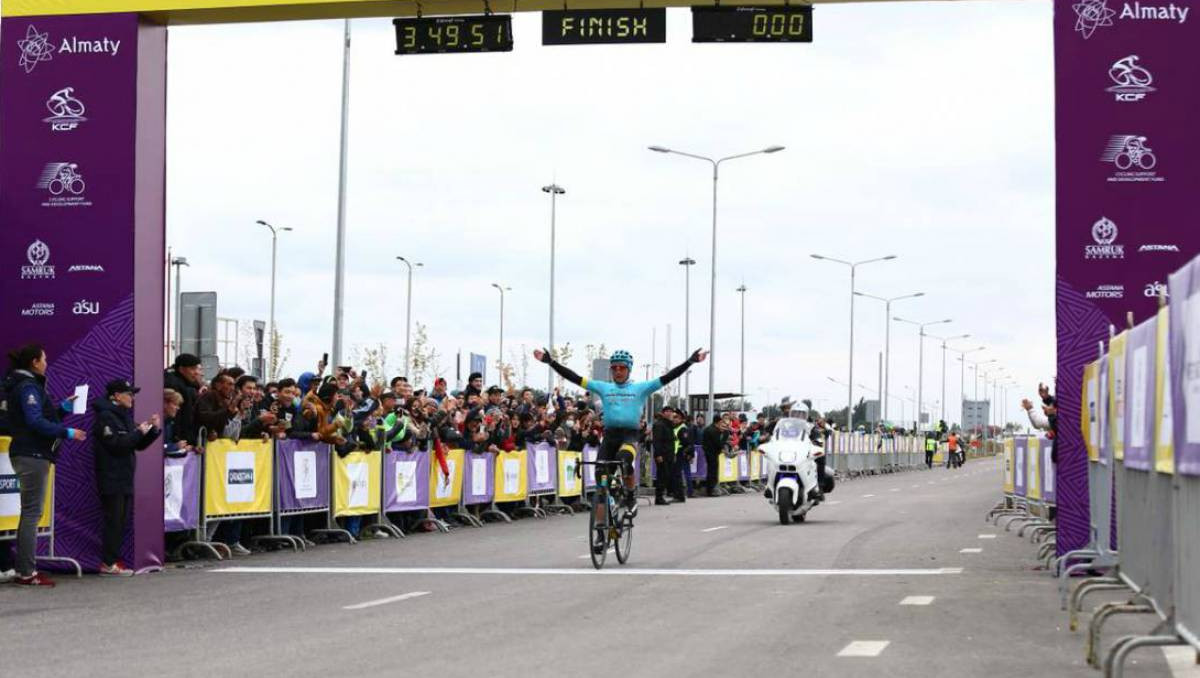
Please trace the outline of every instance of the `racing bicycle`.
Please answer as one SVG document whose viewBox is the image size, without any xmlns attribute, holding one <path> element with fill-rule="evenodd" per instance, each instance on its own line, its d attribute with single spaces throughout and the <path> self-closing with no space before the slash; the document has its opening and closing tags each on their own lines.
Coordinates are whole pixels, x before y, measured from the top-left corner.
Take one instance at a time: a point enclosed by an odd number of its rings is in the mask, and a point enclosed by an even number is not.
<svg viewBox="0 0 1200 678">
<path fill-rule="evenodd" d="M 577 468 L 577 475 L 581 475 L 582 464 L 596 466 L 596 489 L 593 508 L 588 523 L 588 544 L 592 563 L 596 569 L 602 569 L 611 543 L 619 563 L 626 564 L 632 548 L 633 514 L 624 504 L 629 492 L 636 492 L 625 487 L 622 461 L 583 461 Z"/>
</svg>

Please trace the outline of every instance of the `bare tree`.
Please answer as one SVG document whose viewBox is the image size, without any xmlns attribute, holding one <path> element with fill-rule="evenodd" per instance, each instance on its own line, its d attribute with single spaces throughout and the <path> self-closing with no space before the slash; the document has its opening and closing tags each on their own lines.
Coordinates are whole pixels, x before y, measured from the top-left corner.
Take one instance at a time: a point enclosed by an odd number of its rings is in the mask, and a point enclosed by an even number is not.
<svg viewBox="0 0 1200 678">
<path fill-rule="evenodd" d="M 442 370 L 441 355 L 436 349 L 430 346 L 426 326 L 420 323 L 415 323 L 416 329 L 411 351 L 411 367 L 414 387 L 426 383 L 433 378 L 439 376 Z"/>
<path fill-rule="evenodd" d="M 388 349 L 385 343 L 381 342 L 372 346 L 354 345 L 351 350 L 350 355 L 351 364 L 359 367 L 366 371 L 375 385 L 386 384 L 389 378 Z"/>
</svg>

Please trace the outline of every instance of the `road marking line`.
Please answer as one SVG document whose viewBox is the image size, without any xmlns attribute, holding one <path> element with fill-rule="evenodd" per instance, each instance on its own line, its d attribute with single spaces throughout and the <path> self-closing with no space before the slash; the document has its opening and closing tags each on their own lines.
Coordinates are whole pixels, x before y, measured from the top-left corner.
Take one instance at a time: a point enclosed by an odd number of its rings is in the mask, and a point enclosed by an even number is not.
<svg viewBox="0 0 1200 678">
<path fill-rule="evenodd" d="M 981 548 L 964 548 L 960 550 L 960 553 L 966 554 L 970 554 L 981 553 L 983 549 Z"/>
<path fill-rule="evenodd" d="M 359 610 L 402 601 L 409 599 L 421 597 L 431 593 L 427 591 L 416 591 L 391 597 L 352 605 L 344 606 L 342 610 Z"/>
<path fill-rule="evenodd" d="M 723 525 L 719 525 L 721 526 L 716 526 L 711 528 L 703 529 L 702 532 L 707 533 L 725 529 L 729 526 Z"/>
<path fill-rule="evenodd" d="M 979 534 L 977 539 L 994 539 L 996 538 L 996 534 Z"/>
<path fill-rule="evenodd" d="M 899 605 L 918 606 L 926 606 L 931 605 L 935 598 L 934 596 L 908 596 L 901 601 Z"/>
<path fill-rule="evenodd" d="M 836 656 L 841 657 L 878 657 L 890 643 L 890 641 L 853 641 L 841 650 Z"/>
<path fill-rule="evenodd" d="M 438 567 L 416 568 L 386 567 L 261 567 L 235 566 L 207 570 L 211 573 L 234 574 L 358 574 L 429 575 L 584 575 L 601 574 L 607 576 L 723 577 L 749 576 L 766 577 L 834 576 L 939 576 L 949 574 L 961 574 L 963 568 L 893 569 L 650 569 L 633 568 L 611 569 L 597 571 L 591 568 L 471 568 Z"/>
<path fill-rule="evenodd" d="M 869 498 L 874 497 L 877 495 L 873 494 L 865 494 L 861 496 L 864 498 Z"/>
<path fill-rule="evenodd" d="M 919 484 L 915 484 L 911 486 L 911 487 L 915 489 L 919 488 L 920 486 Z"/>
<path fill-rule="evenodd" d="M 888 491 L 893 492 L 897 492 L 901 491 L 900 488 L 892 488 Z"/>
<path fill-rule="evenodd" d="M 835 500 L 826 502 L 825 501 L 826 505 L 836 505 L 842 503 L 842 501 L 840 500 Z"/>
</svg>

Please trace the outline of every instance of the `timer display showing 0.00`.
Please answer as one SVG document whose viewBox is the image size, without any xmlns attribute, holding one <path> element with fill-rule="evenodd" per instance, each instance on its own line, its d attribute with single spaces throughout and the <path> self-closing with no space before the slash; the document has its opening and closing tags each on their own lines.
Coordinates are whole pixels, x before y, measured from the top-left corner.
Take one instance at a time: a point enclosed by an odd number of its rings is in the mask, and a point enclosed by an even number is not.
<svg viewBox="0 0 1200 678">
<path fill-rule="evenodd" d="M 802 14 L 791 14 L 787 15 L 775 13 L 765 14 L 753 14 L 752 35 L 757 38 L 766 39 L 793 38 L 799 40 L 804 34 L 804 29 L 806 22 L 806 17 Z"/>
<path fill-rule="evenodd" d="M 693 42 L 699 43 L 716 42 L 790 42 L 811 43 L 813 39 L 812 6 L 765 7 L 761 6 L 693 6 Z"/>
<path fill-rule="evenodd" d="M 473 16 L 403 19 L 394 19 L 393 23 L 396 31 L 397 47 L 395 51 L 396 55 L 442 53 L 455 53 L 512 51 L 511 17 L 507 15 L 477 15 Z"/>
</svg>

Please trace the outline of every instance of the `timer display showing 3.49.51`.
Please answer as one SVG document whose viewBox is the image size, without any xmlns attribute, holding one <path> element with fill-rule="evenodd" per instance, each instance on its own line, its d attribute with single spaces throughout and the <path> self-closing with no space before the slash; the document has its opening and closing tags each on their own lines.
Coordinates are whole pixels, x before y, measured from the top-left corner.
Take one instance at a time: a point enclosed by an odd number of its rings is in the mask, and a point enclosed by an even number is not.
<svg viewBox="0 0 1200 678">
<path fill-rule="evenodd" d="M 479 15 L 393 19 L 397 43 L 395 55 L 443 53 L 458 53 L 512 51 L 513 45 L 510 15 L 490 15 Z"/>
</svg>

